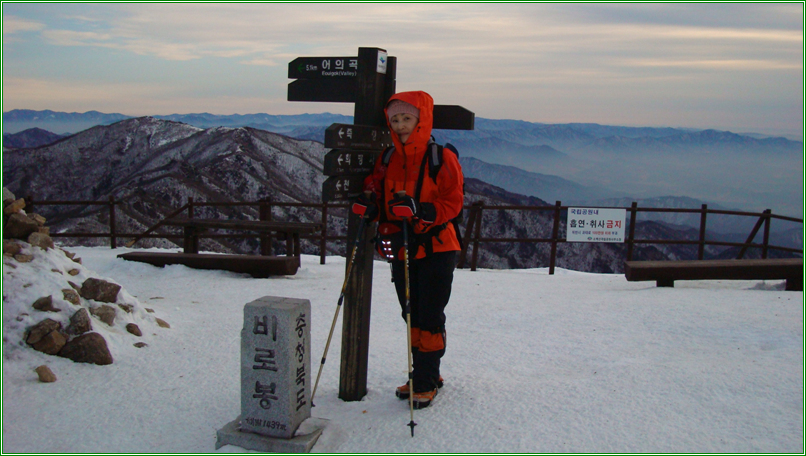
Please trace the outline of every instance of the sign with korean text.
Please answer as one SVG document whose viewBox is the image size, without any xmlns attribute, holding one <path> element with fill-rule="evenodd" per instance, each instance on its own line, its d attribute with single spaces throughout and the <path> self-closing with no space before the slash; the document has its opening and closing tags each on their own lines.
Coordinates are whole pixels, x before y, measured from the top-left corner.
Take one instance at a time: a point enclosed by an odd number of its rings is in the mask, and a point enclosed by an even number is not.
<svg viewBox="0 0 806 456">
<path fill-rule="evenodd" d="M 312 79 L 323 78 L 346 77 L 357 78 L 359 61 L 358 57 L 299 57 L 289 63 L 288 72 L 288 78 L 293 79 Z"/>
<path fill-rule="evenodd" d="M 603 242 L 620 243 L 625 241 L 626 209 L 588 208 L 569 208 L 567 219 L 567 232 L 566 241 L 571 242 Z"/>
<path fill-rule="evenodd" d="M 372 126 L 333 123 L 325 130 L 324 146 L 327 148 L 341 148 L 358 149 L 381 150 L 393 145 L 389 128 Z"/>
<path fill-rule="evenodd" d="M 323 182 L 322 193 L 322 201 L 327 202 L 335 200 L 348 200 L 357 197 L 363 190 L 363 183 L 366 175 L 344 175 L 342 176 L 333 176 L 329 177 Z"/>
<path fill-rule="evenodd" d="M 324 156 L 324 175 L 328 176 L 332 176 L 356 174 L 366 176 L 372 172 L 376 158 L 380 154 L 376 151 L 366 150 L 333 149 Z"/>
<path fill-rule="evenodd" d="M 310 324 L 311 308 L 309 300 L 266 296 L 244 305 L 244 324 L 241 334 L 241 415 L 240 430 L 281 438 L 291 438 L 301 423 L 310 416 Z"/>
</svg>

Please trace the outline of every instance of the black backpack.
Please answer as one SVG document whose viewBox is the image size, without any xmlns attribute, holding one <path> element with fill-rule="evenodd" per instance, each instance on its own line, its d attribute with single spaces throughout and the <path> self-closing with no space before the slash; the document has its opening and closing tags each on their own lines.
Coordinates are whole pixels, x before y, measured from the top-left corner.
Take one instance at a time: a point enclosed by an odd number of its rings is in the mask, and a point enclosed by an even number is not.
<svg viewBox="0 0 806 456">
<path fill-rule="evenodd" d="M 443 163 L 443 154 L 444 150 L 448 150 L 454 154 L 458 160 L 459 155 L 458 151 L 452 144 L 447 143 L 443 146 L 436 143 L 432 137 L 428 144 L 430 150 L 426 153 L 425 160 L 422 162 L 415 191 L 414 200 L 419 201 L 425 173 L 425 166 L 428 165 L 428 174 L 434 183 Z M 464 209 L 462 208 L 456 217 L 447 222 L 453 224 L 460 247 L 463 248 L 463 239 L 458 225 L 463 221 L 463 215 Z M 392 146 L 384 150 L 382 154 L 382 164 L 387 167 L 396 148 Z"/>
</svg>

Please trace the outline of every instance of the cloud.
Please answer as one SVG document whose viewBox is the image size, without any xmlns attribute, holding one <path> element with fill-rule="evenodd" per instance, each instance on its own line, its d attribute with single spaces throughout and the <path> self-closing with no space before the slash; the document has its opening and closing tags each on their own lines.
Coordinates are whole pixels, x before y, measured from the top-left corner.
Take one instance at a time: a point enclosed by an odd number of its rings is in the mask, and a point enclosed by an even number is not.
<svg viewBox="0 0 806 456">
<path fill-rule="evenodd" d="M 46 21 L 42 12 L 22 20 L 22 14 L 4 17 L 11 30 L 38 31 L 51 45 L 111 49 L 125 66 L 127 52 L 147 58 L 135 60 L 154 74 L 173 81 L 199 74 L 205 76 L 192 82 L 202 89 L 198 96 L 210 103 L 212 87 L 219 93 L 212 105 L 246 100 L 232 84 L 264 88 L 270 100 L 282 100 L 286 84 L 284 66 L 298 56 L 354 56 L 358 46 L 383 47 L 398 59 L 397 90 L 427 89 L 443 104 L 462 104 L 482 115 L 548 121 L 552 115 L 571 120 L 604 122 L 617 117 L 625 122 L 682 125 L 693 110 L 722 116 L 707 104 L 714 98 L 735 99 L 751 117 L 756 110 L 745 101 L 749 94 L 766 100 L 766 106 L 783 106 L 777 114 L 768 108 L 758 123 L 791 117 L 793 88 L 802 84 L 803 6 L 774 4 L 550 4 L 356 3 L 153 3 L 145 4 L 113 3 L 88 7 L 73 6 L 68 14 Z M 182 95 L 166 93 L 177 105 L 192 98 L 186 83 Z M 115 69 L 87 67 L 88 80 L 101 72 L 113 74 Z M 312 104 L 289 104 L 296 110 L 316 109 Z M 136 80 L 135 72 L 119 78 Z M 221 112 L 247 109 L 232 107 Z M 232 71 L 224 76 L 221 67 Z"/>
<path fill-rule="evenodd" d="M 3 30 L 4 40 L 7 39 L 7 35 L 11 35 L 24 32 L 38 31 L 43 29 L 46 27 L 44 23 L 29 20 L 17 17 L 16 16 L 4 15 L 3 18 Z"/>
</svg>

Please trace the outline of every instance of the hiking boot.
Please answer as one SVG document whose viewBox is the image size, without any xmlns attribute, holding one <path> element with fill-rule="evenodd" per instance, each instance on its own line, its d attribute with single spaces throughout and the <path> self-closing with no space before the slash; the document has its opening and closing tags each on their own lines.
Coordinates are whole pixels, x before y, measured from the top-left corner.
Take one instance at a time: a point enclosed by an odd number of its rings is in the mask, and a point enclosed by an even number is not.
<svg viewBox="0 0 806 456">
<path fill-rule="evenodd" d="M 404 399 L 409 399 L 409 382 L 403 385 L 396 388 L 395 394 L 397 398 Z M 437 382 L 437 388 L 442 388 L 444 383 L 443 377 L 440 375 Z"/>
<path fill-rule="evenodd" d="M 422 409 L 427 407 L 431 404 L 438 392 L 439 388 L 432 389 L 434 390 L 423 392 L 415 392 L 412 398 L 413 409 Z"/>
</svg>

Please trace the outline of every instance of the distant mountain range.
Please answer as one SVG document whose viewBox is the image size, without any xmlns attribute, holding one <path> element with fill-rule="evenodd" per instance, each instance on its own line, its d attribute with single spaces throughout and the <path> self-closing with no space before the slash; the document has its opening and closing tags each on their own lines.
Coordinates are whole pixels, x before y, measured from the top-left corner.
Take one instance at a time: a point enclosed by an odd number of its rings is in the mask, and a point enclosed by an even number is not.
<svg viewBox="0 0 806 456">
<path fill-rule="evenodd" d="M 278 202 L 318 202 L 322 194 L 324 149 L 322 143 L 297 139 L 249 127 L 237 128 L 217 127 L 203 129 L 179 122 L 142 117 L 91 128 L 41 147 L 26 149 L 5 149 L 3 155 L 3 184 L 18 196 L 31 195 L 40 200 L 83 200 L 106 201 L 111 196 L 122 203 L 116 212 L 116 223 L 119 229 L 129 232 L 142 232 L 192 198 L 198 202 L 233 202 L 256 201 L 265 198 Z M 485 211 L 481 237 L 550 238 L 553 222 L 552 213 L 544 211 Z M 622 272 L 626 246 L 622 244 L 569 243 L 559 245 L 557 267 L 593 272 Z M 550 250 L 549 243 L 483 243 L 479 250 L 479 268 L 547 267 Z M 68 206 L 39 206 L 34 209 L 46 217 L 52 232 L 107 231 L 108 210 L 104 208 Z M 547 202 L 537 197 L 517 194 L 468 176 L 466 180 L 466 203 L 483 200 L 486 206 L 507 205 L 548 206 Z M 696 239 L 697 230 L 650 221 L 636 223 L 637 237 L 646 239 Z M 656 245 L 638 245 L 633 259 L 661 260 L 696 256 L 696 246 Z M 258 216 L 256 207 L 235 206 L 227 208 L 196 207 L 196 216 L 255 220 Z M 206 239 L 201 250 L 227 252 L 256 253 L 256 240 Z M 320 221 L 322 215 L 312 208 L 273 206 L 272 219 L 292 221 Z M 327 213 L 332 235 L 345 235 L 345 211 L 334 209 Z M 138 246 L 176 247 L 170 241 L 145 239 Z M 707 256 L 736 255 L 728 248 L 708 247 Z M 345 242 L 330 242 L 328 251 L 345 254 Z M 318 253 L 318 243 L 305 240 L 302 252 Z M 103 243 L 107 240 L 69 238 L 64 242 Z M 277 241 L 275 248 L 283 249 L 283 242 Z"/>
<path fill-rule="evenodd" d="M 611 126 L 586 123 L 550 124 L 476 118 L 474 131 L 434 130 L 437 142 L 450 142 L 457 146 L 468 176 L 482 176 L 487 181 L 513 192 L 571 204 L 589 204 L 599 200 L 619 198 L 650 200 L 654 198 L 686 198 L 712 206 L 754 211 L 770 208 L 776 213 L 798 217 L 803 217 L 803 142 L 783 138 L 761 137 L 714 130 Z M 352 117 L 331 113 L 282 116 L 265 114 L 219 115 L 200 113 L 152 116 L 156 119 L 180 122 L 200 128 L 225 127 L 247 127 L 278 133 L 294 138 L 322 142 L 326 127 L 333 123 L 352 123 Z M 94 111 L 83 113 L 63 113 L 48 111 L 13 110 L 3 114 L 4 133 L 13 133 L 35 127 L 61 134 L 80 131 L 95 125 L 107 125 L 130 117 L 120 114 L 105 114 Z M 11 138 L 4 134 L 4 145 L 12 145 Z"/>
</svg>

